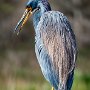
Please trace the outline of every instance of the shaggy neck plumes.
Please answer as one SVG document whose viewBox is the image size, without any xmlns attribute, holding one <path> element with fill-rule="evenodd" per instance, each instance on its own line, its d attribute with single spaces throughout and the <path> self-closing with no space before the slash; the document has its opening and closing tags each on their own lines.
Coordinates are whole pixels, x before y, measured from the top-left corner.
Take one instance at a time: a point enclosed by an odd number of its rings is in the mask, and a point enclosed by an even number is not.
<svg viewBox="0 0 90 90">
<path fill-rule="evenodd" d="M 33 18 L 33 22 L 35 30 L 37 26 L 39 21 L 40 21 L 40 17 L 46 12 L 51 10 L 50 4 L 46 1 L 48 0 L 43 0 L 38 2 L 38 6 L 40 9 L 34 13 Z"/>
</svg>

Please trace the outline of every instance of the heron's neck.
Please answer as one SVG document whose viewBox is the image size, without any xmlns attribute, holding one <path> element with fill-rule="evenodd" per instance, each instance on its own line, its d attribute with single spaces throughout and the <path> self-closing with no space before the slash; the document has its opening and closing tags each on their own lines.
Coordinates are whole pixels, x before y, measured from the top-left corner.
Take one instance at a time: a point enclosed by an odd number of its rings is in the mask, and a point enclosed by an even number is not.
<svg viewBox="0 0 90 90">
<path fill-rule="evenodd" d="M 40 10 L 34 13 L 33 18 L 33 22 L 35 30 L 39 22 L 42 15 L 46 12 L 51 10 L 51 8 L 48 2 L 40 2 L 39 4 Z"/>
</svg>

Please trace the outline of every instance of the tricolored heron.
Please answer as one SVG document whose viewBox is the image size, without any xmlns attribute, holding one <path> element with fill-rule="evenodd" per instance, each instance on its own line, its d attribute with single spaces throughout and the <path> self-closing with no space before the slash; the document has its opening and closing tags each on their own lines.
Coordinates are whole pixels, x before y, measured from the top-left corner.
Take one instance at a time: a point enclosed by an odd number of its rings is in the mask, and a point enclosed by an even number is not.
<svg viewBox="0 0 90 90">
<path fill-rule="evenodd" d="M 54 90 L 71 90 L 72 85 L 73 81 L 73 78 L 75 65 L 77 53 L 77 50 L 75 36 L 71 28 L 71 26 L 66 16 L 64 16 L 64 14 L 58 11 L 52 11 L 49 2 L 46 0 L 29 0 L 29 1 L 26 6 L 26 9 L 22 17 L 18 23 L 15 29 L 15 30 L 17 33 L 18 34 L 21 29 L 29 17 L 29 16 L 33 15 L 33 21 L 35 32 L 35 50 L 37 58 L 41 68 L 43 74 L 47 81 L 49 81 L 53 88 L 51 89 Z"/>
</svg>

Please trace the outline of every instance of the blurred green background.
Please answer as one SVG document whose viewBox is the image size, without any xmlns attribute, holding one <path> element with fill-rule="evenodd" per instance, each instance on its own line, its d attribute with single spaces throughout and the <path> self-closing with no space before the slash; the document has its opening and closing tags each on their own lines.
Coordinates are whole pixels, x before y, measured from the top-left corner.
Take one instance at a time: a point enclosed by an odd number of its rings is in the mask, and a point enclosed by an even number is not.
<svg viewBox="0 0 90 90">
<path fill-rule="evenodd" d="M 34 48 L 34 30 L 32 24 L 32 18 L 29 20 L 18 37 L 13 31 L 17 23 L 21 17 L 25 9 L 24 9 L 26 4 L 28 0 L 0 0 L 0 90 L 51 90 L 51 86 L 50 85 L 44 78 L 42 74 L 35 55 Z M 53 10 L 58 10 L 64 13 L 68 18 L 71 23 L 71 24 L 76 36 L 78 47 L 78 56 L 76 68 L 75 73 L 74 82 L 72 90 L 90 90 L 90 0 L 49 0 L 50 3 Z"/>
</svg>

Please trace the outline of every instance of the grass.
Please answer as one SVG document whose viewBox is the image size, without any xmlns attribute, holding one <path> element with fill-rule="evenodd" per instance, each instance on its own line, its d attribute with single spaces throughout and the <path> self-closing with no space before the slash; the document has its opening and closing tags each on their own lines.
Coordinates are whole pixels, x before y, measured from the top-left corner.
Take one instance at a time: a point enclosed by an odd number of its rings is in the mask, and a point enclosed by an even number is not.
<svg viewBox="0 0 90 90">
<path fill-rule="evenodd" d="M 51 87 L 49 83 L 45 80 L 43 78 L 41 74 L 37 74 L 39 73 L 33 75 L 33 72 L 30 76 L 30 78 L 31 78 L 33 79 L 28 79 L 24 77 L 21 76 L 23 78 L 20 78 L 20 74 L 20 72 L 18 77 L 18 75 L 15 77 L 11 78 L 11 77 L 4 81 L 0 82 L 0 90 L 51 90 Z M 82 73 L 78 71 L 75 71 L 74 83 L 73 84 L 72 90 L 90 90 L 90 74 L 87 75 Z M 21 72 L 23 72 L 22 70 Z"/>
<path fill-rule="evenodd" d="M 75 76 L 74 79 L 75 77 L 72 90 L 90 90 L 90 74 L 84 74 L 78 71 L 75 72 Z M 88 79 L 87 80 L 87 78 L 88 78 Z M 88 84 L 87 85 L 87 83 L 88 83 Z"/>
</svg>

